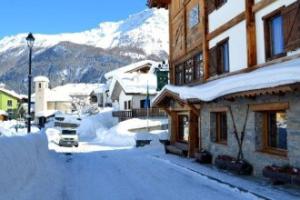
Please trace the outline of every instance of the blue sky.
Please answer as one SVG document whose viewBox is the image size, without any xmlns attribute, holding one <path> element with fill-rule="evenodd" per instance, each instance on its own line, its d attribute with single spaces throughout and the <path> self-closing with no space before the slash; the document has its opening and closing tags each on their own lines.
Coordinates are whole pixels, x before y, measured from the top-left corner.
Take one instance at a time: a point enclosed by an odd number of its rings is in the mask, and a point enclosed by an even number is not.
<svg viewBox="0 0 300 200">
<path fill-rule="evenodd" d="M 87 30 L 96 27 L 100 22 L 107 21 L 115 21 L 123 19 L 129 15 L 146 9 L 146 0 L 0 0 L 0 38 L 5 36 L 12 35 L 19 33 L 25 33 L 29 32 L 50 34 L 68 32 L 77 32 Z"/>
</svg>

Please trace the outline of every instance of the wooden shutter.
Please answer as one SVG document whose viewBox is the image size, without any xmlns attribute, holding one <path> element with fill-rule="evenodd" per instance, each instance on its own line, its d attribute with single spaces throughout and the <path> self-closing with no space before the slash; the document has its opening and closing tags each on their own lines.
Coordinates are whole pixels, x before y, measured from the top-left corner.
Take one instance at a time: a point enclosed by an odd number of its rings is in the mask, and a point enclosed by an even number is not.
<svg viewBox="0 0 300 200">
<path fill-rule="evenodd" d="M 208 0 L 204 1 L 206 2 L 207 13 L 210 14 L 211 13 L 216 9 L 215 4 L 215 0 Z"/>
<path fill-rule="evenodd" d="M 213 76 L 215 76 L 217 73 L 218 63 L 217 61 L 218 57 L 217 46 L 213 47 L 213 48 L 209 50 L 209 67 L 210 77 Z"/>
<path fill-rule="evenodd" d="M 300 47 L 300 0 L 298 0 L 298 1 L 285 8 L 283 11 L 283 22 L 284 36 L 285 50 L 288 51 L 294 50 Z"/>
</svg>

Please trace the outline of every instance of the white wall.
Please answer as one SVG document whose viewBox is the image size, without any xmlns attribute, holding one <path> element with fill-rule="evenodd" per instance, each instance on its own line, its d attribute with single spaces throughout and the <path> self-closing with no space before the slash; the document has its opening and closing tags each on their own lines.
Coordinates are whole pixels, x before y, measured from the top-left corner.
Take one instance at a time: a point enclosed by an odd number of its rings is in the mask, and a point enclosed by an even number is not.
<svg viewBox="0 0 300 200">
<path fill-rule="evenodd" d="M 210 48 L 214 47 L 217 43 L 227 38 L 229 38 L 229 60 L 230 72 L 239 70 L 247 67 L 247 48 L 246 29 L 246 25 L 245 21 L 243 21 L 230 29 L 224 32 L 210 41 L 209 44 L 209 48 Z"/>
<path fill-rule="evenodd" d="M 119 109 L 121 110 L 125 110 L 124 106 L 124 102 L 127 101 L 132 101 L 132 96 L 130 95 L 126 95 L 123 90 L 122 90 L 119 97 Z"/>
<path fill-rule="evenodd" d="M 298 1 L 296 0 L 278 0 L 273 3 L 265 8 L 261 10 L 256 13 L 256 24 L 257 44 L 257 54 L 258 64 L 261 64 L 266 62 L 265 48 L 264 37 L 264 26 L 262 18 L 263 17 L 275 10 L 283 6 L 286 6 L 292 4 L 292 3 Z M 261 1 L 262 0 L 256 0 L 255 2 L 257 3 Z M 288 53 L 288 55 L 292 54 L 292 52 L 290 53 Z"/>
<path fill-rule="evenodd" d="M 140 102 L 141 100 L 145 100 L 146 99 L 146 95 L 134 95 L 133 98 L 133 105 L 132 103 L 133 108 L 139 109 L 140 107 Z M 155 96 L 150 96 L 150 108 L 151 106 L 152 100 L 154 97 Z"/>
<path fill-rule="evenodd" d="M 245 11 L 245 1 L 243 0 L 228 0 L 223 6 L 216 10 L 212 12 L 209 16 L 209 32 L 211 32 L 222 25 L 226 23 L 230 20 L 235 17 L 242 12 Z"/>
<path fill-rule="evenodd" d="M 47 104 L 46 91 L 48 88 L 48 82 L 37 82 L 39 81 L 35 82 L 35 113 L 38 113 L 47 111 Z M 41 88 L 38 86 L 41 85 Z"/>
</svg>

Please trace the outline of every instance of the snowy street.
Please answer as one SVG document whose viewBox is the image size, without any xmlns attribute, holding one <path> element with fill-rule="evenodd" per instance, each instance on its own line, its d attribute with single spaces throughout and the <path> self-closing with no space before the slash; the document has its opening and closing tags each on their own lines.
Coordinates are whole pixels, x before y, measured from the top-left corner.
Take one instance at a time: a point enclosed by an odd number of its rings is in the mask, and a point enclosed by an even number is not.
<svg viewBox="0 0 300 200">
<path fill-rule="evenodd" d="M 214 181 L 210 180 L 195 173 L 172 164 L 158 158 L 163 152 L 163 148 L 147 148 L 145 149 L 134 149 L 107 151 L 103 151 L 84 153 L 76 153 L 65 156 L 66 164 L 68 171 L 65 178 L 65 189 L 63 199 L 68 200 L 101 199 L 126 199 L 130 200 L 135 199 L 205 199 L 258 199 L 250 194 L 241 192 L 222 184 L 218 184 Z"/>
</svg>

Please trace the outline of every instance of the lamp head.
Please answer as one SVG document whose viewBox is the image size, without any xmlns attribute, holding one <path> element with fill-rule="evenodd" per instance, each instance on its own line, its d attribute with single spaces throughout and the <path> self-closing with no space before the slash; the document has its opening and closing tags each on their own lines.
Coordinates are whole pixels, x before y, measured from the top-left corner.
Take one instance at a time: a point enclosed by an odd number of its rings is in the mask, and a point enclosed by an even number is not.
<svg viewBox="0 0 300 200">
<path fill-rule="evenodd" d="M 28 47 L 31 48 L 32 48 L 34 43 L 35 39 L 32 33 L 29 33 L 27 37 L 26 38 Z"/>
</svg>

